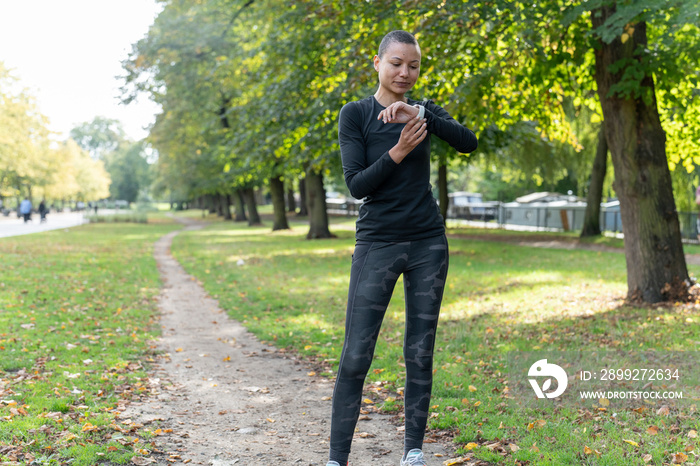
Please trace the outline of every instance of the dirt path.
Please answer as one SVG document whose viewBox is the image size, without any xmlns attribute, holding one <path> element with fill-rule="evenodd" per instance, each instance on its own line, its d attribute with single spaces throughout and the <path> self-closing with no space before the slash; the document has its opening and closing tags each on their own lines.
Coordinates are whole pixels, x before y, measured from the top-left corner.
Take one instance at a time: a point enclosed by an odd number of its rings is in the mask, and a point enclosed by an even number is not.
<svg viewBox="0 0 700 466">
<path fill-rule="evenodd" d="M 172 232 L 155 244 L 155 255 L 164 284 L 159 301 L 161 314 L 162 336 L 157 349 L 167 356 L 156 364 L 150 376 L 160 394 L 145 402 L 132 405 L 119 417 L 173 432 L 157 437 L 156 444 L 162 452 L 156 456 L 156 464 L 184 464 L 266 466 L 284 464 L 325 466 L 328 448 L 329 418 L 333 385 L 329 379 L 309 375 L 310 369 L 292 356 L 260 343 L 242 325 L 230 319 L 206 293 L 194 278 L 188 275 L 170 254 L 171 240 L 180 232 Z M 402 452 L 402 435 L 396 418 L 374 413 L 360 421 L 350 460 L 353 466 L 397 466 Z M 447 455 L 449 446 L 428 442 L 424 447 L 429 459 L 436 454 Z M 185 230 L 199 229 L 203 225 L 189 224 Z M 442 464 L 447 457 L 430 460 L 437 465 Z"/>
</svg>

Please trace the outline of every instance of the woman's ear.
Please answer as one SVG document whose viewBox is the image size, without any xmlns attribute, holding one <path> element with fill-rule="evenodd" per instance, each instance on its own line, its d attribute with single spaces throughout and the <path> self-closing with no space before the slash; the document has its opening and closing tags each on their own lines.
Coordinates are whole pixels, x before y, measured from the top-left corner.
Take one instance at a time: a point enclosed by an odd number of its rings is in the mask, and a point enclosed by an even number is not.
<svg viewBox="0 0 700 466">
<path fill-rule="evenodd" d="M 373 59 L 375 71 L 379 72 L 379 65 L 380 59 L 378 55 L 375 55 Z"/>
</svg>

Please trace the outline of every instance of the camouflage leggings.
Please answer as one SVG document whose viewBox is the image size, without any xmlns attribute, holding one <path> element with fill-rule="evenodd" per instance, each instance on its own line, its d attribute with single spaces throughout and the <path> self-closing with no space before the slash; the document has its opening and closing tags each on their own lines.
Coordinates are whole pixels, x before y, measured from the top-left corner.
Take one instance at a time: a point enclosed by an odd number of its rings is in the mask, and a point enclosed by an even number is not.
<svg viewBox="0 0 700 466">
<path fill-rule="evenodd" d="M 444 235 L 421 240 L 397 243 L 358 241 L 353 255 L 347 309 L 344 345 L 334 392 L 331 424 L 330 459 L 344 466 L 349 456 L 351 444 L 360 409 L 364 380 L 370 367 L 383 318 L 397 280 L 403 273 L 406 305 L 406 326 L 404 340 L 404 357 L 406 365 L 406 381 L 404 395 L 405 419 L 406 423 L 404 445 L 405 451 L 422 446 L 431 397 L 433 352 L 438 318 L 448 267 L 448 247 L 446 237 Z"/>
</svg>

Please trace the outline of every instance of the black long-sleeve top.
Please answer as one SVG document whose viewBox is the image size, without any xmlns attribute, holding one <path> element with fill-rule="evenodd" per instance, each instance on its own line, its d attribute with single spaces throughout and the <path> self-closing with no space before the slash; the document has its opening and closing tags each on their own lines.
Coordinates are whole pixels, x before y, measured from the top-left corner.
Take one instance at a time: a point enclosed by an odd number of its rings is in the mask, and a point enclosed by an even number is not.
<svg viewBox="0 0 700 466">
<path fill-rule="evenodd" d="M 356 225 L 356 236 L 357 240 L 394 242 L 416 240 L 444 234 L 443 220 L 436 201 L 432 195 L 430 181 L 430 136 L 426 138 L 398 164 L 393 161 L 388 152 L 398 141 L 404 124 L 384 123 L 376 118 L 384 108 L 374 97 L 370 97 L 345 104 L 339 115 L 339 139 L 343 169 L 346 183 L 353 197 L 357 199 L 364 199 Z M 429 135 L 436 135 L 448 143 L 460 153 L 468 153 L 477 149 L 477 139 L 473 132 L 456 121 L 442 108 L 431 101 L 421 102 L 408 99 L 408 105 L 424 105 Z"/>
</svg>

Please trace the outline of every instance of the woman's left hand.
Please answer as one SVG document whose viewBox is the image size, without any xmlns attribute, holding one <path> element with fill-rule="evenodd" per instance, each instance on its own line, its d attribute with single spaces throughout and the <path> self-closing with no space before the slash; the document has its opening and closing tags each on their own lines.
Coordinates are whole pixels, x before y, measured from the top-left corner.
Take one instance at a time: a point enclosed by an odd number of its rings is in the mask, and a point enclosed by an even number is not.
<svg viewBox="0 0 700 466">
<path fill-rule="evenodd" d="M 399 101 L 392 104 L 381 111 L 377 119 L 381 119 L 385 123 L 406 123 L 413 118 L 417 118 L 419 113 L 419 109 L 404 102 Z"/>
</svg>

